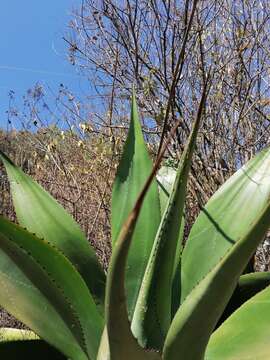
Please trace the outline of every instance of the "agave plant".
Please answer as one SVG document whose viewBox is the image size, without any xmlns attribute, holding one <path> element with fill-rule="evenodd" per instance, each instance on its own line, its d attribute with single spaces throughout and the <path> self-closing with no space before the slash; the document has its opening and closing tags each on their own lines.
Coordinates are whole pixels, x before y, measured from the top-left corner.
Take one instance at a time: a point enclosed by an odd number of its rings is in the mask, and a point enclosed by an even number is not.
<svg viewBox="0 0 270 360">
<path fill-rule="evenodd" d="M 192 129 L 177 170 L 163 166 L 156 175 L 163 153 L 153 167 L 142 133 L 135 101 L 133 96 L 130 128 L 114 184 L 112 196 L 112 255 L 107 276 L 103 271 L 92 248 L 78 226 L 71 217 L 52 197 L 1 152 L 1 157 L 9 177 L 14 204 L 19 225 L 0 217 L 0 305 L 30 328 L 26 330 L 0 328 L 0 357 L 8 359 L 24 359 L 123 360 L 179 360 L 270 359 L 270 348 L 268 338 L 270 327 L 270 277 L 268 273 L 254 273 L 241 276 L 250 258 L 268 230 L 270 218 L 270 149 L 259 153 L 224 184 L 203 208 L 191 230 L 185 246 L 183 248 L 184 207 L 188 176 L 204 104 L 203 97 Z"/>
</svg>

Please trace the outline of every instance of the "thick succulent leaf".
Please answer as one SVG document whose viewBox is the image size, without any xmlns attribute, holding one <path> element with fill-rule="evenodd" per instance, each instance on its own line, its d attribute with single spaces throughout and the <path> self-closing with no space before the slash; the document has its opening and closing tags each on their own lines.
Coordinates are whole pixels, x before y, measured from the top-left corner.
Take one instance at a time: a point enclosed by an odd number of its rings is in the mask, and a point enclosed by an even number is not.
<svg viewBox="0 0 270 360">
<path fill-rule="evenodd" d="M 178 308 L 180 303 L 180 276 L 181 266 L 180 262 L 181 260 L 182 244 L 184 233 L 184 225 L 185 227 L 184 215 L 182 218 L 178 241 L 176 250 L 175 254 L 174 265 L 173 277 L 172 294 L 172 315 L 173 317 Z M 168 166 L 164 166 L 160 168 L 157 174 L 157 178 L 159 193 L 161 209 L 161 217 L 165 210 L 172 190 L 176 175 L 177 171 L 173 168 Z"/>
<path fill-rule="evenodd" d="M 112 195 L 112 207 L 111 211 L 112 215 L 111 221 L 112 225 L 112 242 L 114 246 L 120 232 L 121 228 L 129 213 L 132 209 L 142 188 L 152 169 L 152 163 L 145 144 L 140 124 L 136 104 L 135 97 L 133 94 L 130 126 L 122 157 L 119 165 L 114 183 Z M 145 200 L 134 233 L 134 237 L 129 254 L 127 265 L 126 284 L 128 307 L 130 318 L 132 316 L 142 279 L 152 247 L 156 232 L 160 222 L 160 210 L 158 190 L 156 181 L 153 181 Z"/>
<path fill-rule="evenodd" d="M 265 235 L 269 227 L 270 221 L 270 202 L 268 198 L 268 203 L 256 219 L 246 227 L 246 234 L 240 238 L 228 238 L 228 240 L 234 244 L 226 254 L 219 262 L 193 290 L 187 297 L 175 315 L 164 345 L 163 360 L 177 360 L 180 358 L 187 360 L 200 360 L 204 359 L 204 355 L 208 341 L 215 326 L 236 286 L 238 279 L 256 248 Z"/>
<path fill-rule="evenodd" d="M 35 359 L 44 360 L 65 360 L 66 357 L 48 344 L 44 341 L 39 339 L 36 334 L 28 330 L 24 330 L 11 328 L 0 328 L 0 358 L 2 359 L 15 360 L 22 359 L 37 360 Z"/>
<path fill-rule="evenodd" d="M 181 221 L 183 214 L 188 176 L 200 122 L 200 116 L 201 112 L 199 111 L 186 146 L 181 158 L 178 168 L 174 184 L 159 228 L 153 246 L 141 286 L 132 322 L 132 330 L 141 345 L 152 348 L 161 349 L 171 322 L 172 316 L 172 289 L 174 277 L 175 265 L 175 258 L 179 256 L 181 248 L 178 242 L 181 232 Z M 199 106 L 203 108 L 203 100 Z"/>
<path fill-rule="evenodd" d="M 270 272 L 257 272 L 253 273 L 246 274 L 241 276 L 238 282 L 235 290 L 220 319 L 216 327 L 218 327 L 235 311 L 243 304 L 252 297 L 265 288 L 270 285 Z"/>
<path fill-rule="evenodd" d="M 95 298 L 96 302 L 102 304 L 104 303 L 105 275 L 96 257 L 95 253 L 76 222 L 72 218 L 57 201 L 19 168 L 13 164 L 9 158 L 0 151 L 0 156 L 5 166 L 10 182 L 12 195 L 17 216 L 19 223 L 31 232 L 35 233 L 39 237 L 44 238 L 61 250 L 65 255 L 74 265 L 82 276 Z"/>
<path fill-rule="evenodd" d="M 160 355 L 156 352 L 144 350 L 137 342 L 131 330 L 128 313 L 126 292 L 125 287 L 125 274 L 128 256 L 132 241 L 134 241 L 134 231 L 143 206 L 143 203 L 154 178 L 159 167 L 166 148 L 166 142 L 161 150 L 153 168 L 142 189 L 136 201 L 132 210 L 129 214 L 127 219 L 122 227 L 114 246 L 108 272 L 106 288 L 105 314 L 106 316 L 106 330 L 102 337 L 101 348 L 109 347 L 105 359 L 99 351 L 98 360 L 108 359 L 108 352 L 111 360 L 127 360 L 125 359 L 135 360 L 139 359 L 144 360 L 161 360 Z M 173 130 L 175 131 L 176 127 Z"/>
<path fill-rule="evenodd" d="M 255 220 L 262 210 L 269 199 L 270 193 L 270 150 L 268 149 L 261 152 L 238 171 L 219 189 L 209 201 L 204 209 L 200 214 L 192 228 L 182 255 L 181 284 L 181 301 L 182 303 L 197 283 L 199 283 L 232 246 L 234 242 L 229 239 L 241 238 L 245 234 L 249 224 Z"/>
<path fill-rule="evenodd" d="M 34 235 L 7 220 L 0 218 L 0 278 L 1 284 L 0 305 L 24 323 L 42 338 L 68 356 L 75 359 L 87 359 L 86 353 L 92 360 L 96 358 L 103 325 L 103 320 L 91 295 L 88 288 L 80 275 L 66 257 L 48 242 L 38 238 Z"/>
<path fill-rule="evenodd" d="M 136 204 L 132 212 L 131 212 L 120 233 L 113 250 L 107 278 L 105 310 L 110 360 L 139 360 L 157 360 L 161 357 L 156 353 L 147 351 L 140 347 L 133 335 L 131 331 L 127 307 L 125 287 L 125 272 L 128 256 L 128 252 L 130 247 L 143 199 L 142 197 Z M 106 332 L 103 339 L 103 344 L 106 348 Z M 104 357 L 99 354 L 99 359 L 103 359 Z"/>
<path fill-rule="evenodd" d="M 161 217 L 162 217 L 168 204 L 169 198 L 172 191 L 177 172 L 174 168 L 168 166 L 164 166 L 160 168 L 157 174 L 157 178 L 159 193 L 161 212 Z M 179 238 L 177 243 L 177 247 L 175 255 L 174 268 L 174 273 L 173 277 L 176 280 L 181 280 L 176 278 L 180 276 L 180 260 L 182 248 L 182 243 L 184 232 L 184 216 L 182 216 L 181 226 L 179 233 Z"/>
<path fill-rule="evenodd" d="M 212 335 L 206 350 L 205 360 L 232 360 L 236 359 L 247 360 L 266 360 L 270 359 L 270 346 L 269 342 L 270 322 L 270 289 L 268 286 L 266 289 L 260 292 L 249 300 L 226 320 Z"/>
</svg>

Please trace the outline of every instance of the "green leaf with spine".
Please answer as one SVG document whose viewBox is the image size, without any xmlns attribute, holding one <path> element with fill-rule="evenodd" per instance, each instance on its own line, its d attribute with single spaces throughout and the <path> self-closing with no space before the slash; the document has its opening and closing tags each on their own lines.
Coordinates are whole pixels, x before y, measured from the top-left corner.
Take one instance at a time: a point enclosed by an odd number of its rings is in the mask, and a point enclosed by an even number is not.
<svg viewBox="0 0 270 360">
<path fill-rule="evenodd" d="M 225 183 L 209 202 L 198 218 L 192 229 L 187 245 L 182 256 L 182 290 L 186 296 L 177 312 L 167 336 L 164 347 L 164 359 L 175 360 L 182 356 L 186 359 L 199 360 L 203 359 L 206 347 L 213 330 L 237 284 L 238 279 L 256 248 L 265 235 L 269 227 L 270 213 L 269 191 L 270 187 L 269 176 L 270 149 L 259 154 Z M 204 253 L 206 247 L 212 256 L 210 243 L 221 257 L 214 266 L 211 258 Z M 198 273 L 204 274 L 204 278 L 197 279 Z M 188 286 L 194 282 L 193 287 L 187 293 Z M 201 257 L 197 258 L 198 250 L 201 249 Z M 212 265 L 208 272 L 204 271 L 211 263 Z M 247 214 L 243 218 L 243 206 Z M 193 344 L 194 336 L 197 340 L 195 347 Z M 195 256 L 192 261 L 188 256 Z M 193 273 L 191 266 L 193 260 Z M 242 216 L 239 220 L 239 212 Z M 194 278 L 198 281 L 196 285 Z"/>
<path fill-rule="evenodd" d="M 66 357 L 48 344 L 44 341 L 39 339 L 36 334 L 35 334 L 29 330 L 16 329 L 12 328 L 0 328 L 0 353 L 2 359 L 15 360 L 22 359 L 37 360 L 35 359 L 44 360 L 50 359 L 59 360 L 65 360 Z"/>
<path fill-rule="evenodd" d="M 116 240 L 124 223 L 133 207 L 144 184 L 151 172 L 153 165 L 147 150 L 144 140 L 141 128 L 136 103 L 135 96 L 133 93 L 132 102 L 130 125 L 126 142 L 114 182 L 112 195 L 111 218 L 112 242 L 114 248 Z M 143 206 L 134 232 L 132 244 L 130 249 L 127 263 L 126 278 L 126 285 L 128 308 L 130 319 L 132 317 L 141 283 L 159 224 L 161 219 L 158 189 L 156 181 L 153 181 Z"/>
<path fill-rule="evenodd" d="M 101 267 L 93 250 L 79 226 L 57 201 L 49 194 L 36 182 L 27 175 L 10 160 L 4 153 L 0 151 L 0 156 L 6 169 L 10 183 L 12 196 L 17 218 L 20 224 L 39 237 L 44 238 L 63 252 L 68 259 L 73 263 L 84 279 L 95 299 L 96 303 L 100 305 L 100 309 L 103 309 L 105 290 L 105 274 Z"/>
<path fill-rule="evenodd" d="M 203 359 L 209 339 L 217 321 L 219 318 L 235 287 L 237 280 L 247 263 L 247 259 L 251 256 L 256 247 L 265 235 L 269 227 L 270 209 L 270 205 L 268 204 L 256 221 L 248 233 L 235 244 L 213 270 L 195 287 L 177 312 L 167 336 L 164 347 L 164 360 L 175 360 L 183 357 L 188 360 L 199 360 Z M 197 338 L 195 347 L 191 334 Z M 223 325 L 221 325 L 218 330 L 222 331 Z M 246 322 L 245 326 L 249 327 L 250 323 Z"/>
<path fill-rule="evenodd" d="M 142 205 L 142 199 L 135 204 L 135 205 L 133 210 L 122 228 L 113 250 L 113 251 L 108 272 L 106 292 L 105 312 L 106 318 L 108 341 L 107 349 L 111 355 L 104 358 L 112 360 L 139 360 L 161 360 L 159 354 L 147 351 L 140 347 L 131 331 L 126 298 L 125 287 L 125 272 L 129 249 L 131 244 L 139 212 Z"/>
<path fill-rule="evenodd" d="M 181 259 L 182 245 L 184 233 L 185 220 L 183 215 L 180 227 L 179 236 L 177 243 L 176 253 L 175 255 L 173 276 L 172 289 L 172 307 L 171 311 L 172 313 L 172 317 L 174 316 L 180 304 L 180 277 L 181 265 L 180 263 Z M 158 172 L 157 176 L 157 180 L 159 189 L 160 202 L 161 206 L 161 214 L 162 216 L 165 210 L 172 190 L 176 175 L 176 171 L 175 168 L 168 166 L 163 166 Z"/>
<path fill-rule="evenodd" d="M 182 245 L 179 241 L 181 238 L 181 220 L 183 216 L 187 182 L 197 135 L 204 106 L 204 96 L 201 100 L 196 119 L 192 128 L 191 133 L 180 160 L 174 184 L 153 245 L 141 286 L 132 322 L 132 330 L 135 336 L 143 347 L 148 347 L 161 350 L 164 341 L 172 319 L 172 303 L 173 305 L 172 291 L 178 264 L 179 264 Z M 177 290 L 174 295 L 178 293 Z"/>
<path fill-rule="evenodd" d="M 260 291 L 269 284 L 270 280 L 270 273 L 266 272 L 259 272 L 255 273 L 249 274 L 240 277 L 239 281 L 231 299 L 223 313 L 218 325 L 222 322 L 234 311 L 242 304 L 259 291 Z M 163 166 L 158 172 L 157 176 L 157 180 L 159 187 L 159 191 L 162 215 L 164 211 L 175 179 L 176 171 L 174 167 L 168 166 Z M 180 292 L 180 277 L 179 272 L 175 274 L 175 279 L 178 283 L 177 290 L 172 289 L 176 293 L 173 297 L 174 300 L 178 300 L 174 306 L 175 312 L 179 306 Z M 182 242 L 184 227 L 184 217 L 181 224 L 181 231 L 180 238 L 178 242 L 179 246 Z M 180 269 L 180 257 L 177 263 L 177 260 L 175 264 L 175 270 Z M 253 269 L 253 264 L 251 268 Z M 178 252 L 181 254 L 181 251 Z"/>
<path fill-rule="evenodd" d="M 66 257 L 48 242 L 39 238 L 18 226 L 0 217 L 0 277 L 2 288 L 0 295 L 0 305 L 24 323 L 43 339 L 69 357 L 80 360 L 96 358 L 103 325 L 103 320 L 91 295 L 88 288 L 80 275 Z"/>
<path fill-rule="evenodd" d="M 152 171 L 139 195 L 137 200 L 132 210 L 122 228 L 113 250 L 108 273 L 106 292 L 106 319 L 109 349 L 110 349 L 110 358 L 114 360 L 118 359 L 123 360 L 127 358 L 138 359 L 160 359 L 158 353 L 148 352 L 141 348 L 133 336 L 130 326 L 127 310 L 125 288 L 125 271 L 127 259 L 137 221 L 147 192 L 159 166 L 166 147 L 164 147 L 160 153 Z M 171 207 L 175 208 L 174 203 L 177 203 L 178 216 L 177 220 L 181 219 L 183 208 L 183 203 L 181 191 L 179 193 L 177 187 L 181 180 L 185 182 L 188 172 L 188 168 L 190 164 L 200 120 L 204 106 L 205 97 L 203 97 L 200 104 L 196 120 L 194 125 L 187 145 L 184 152 L 180 167 L 180 170 L 176 177 L 176 182 L 166 210 L 163 216 L 166 220 L 168 213 L 173 216 L 175 215 L 170 213 Z M 176 243 L 179 235 L 180 225 L 178 222 L 178 228 L 175 232 L 173 238 L 174 245 L 176 250 Z M 175 249 L 171 263 L 171 278 L 173 274 Z M 171 310 L 171 302 L 169 302 L 167 311 Z M 180 199 L 174 199 L 176 193 Z M 139 317 L 136 324 L 138 327 L 140 319 Z M 135 338 L 137 336 L 135 331 Z"/>
<path fill-rule="evenodd" d="M 270 172 L 270 150 L 263 150 L 243 167 L 234 174 L 211 198 L 203 211 L 201 211 L 192 228 L 182 255 L 181 284 L 181 303 L 191 291 L 207 274 L 220 260 L 233 245 L 236 238 L 240 238 L 245 234 L 251 223 L 255 220 L 262 210 L 270 197 L 270 184 L 269 180 Z"/>
<path fill-rule="evenodd" d="M 232 313 L 253 296 L 270 284 L 270 272 L 252 272 L 241 276 L 237 284 L 237 286 L 218 323 L 217 327 L 221 325 Z M 175 168 L 168 166 L 163 166 L 158 172 L 157 176 L 162 214 L 164 213 L 172 188 L 176 174 Z M 175 262 L 175 279 L 178 283 L 176 289 L 173 288 L 174 295 L 172 296 L 176 303 L 173 307 L 175 311 L 179 308 L 180 292 L 180 272 L 177 272 L 177 269 L 180 270 L 180 261 L 181 251 L 179 251 L 179 260 Z M 182 243 L 184 228 L 184 217 L 182 220 L 180 238 L 178 241 L 178 246 Z"/>
<path fill-rule="evenodd" d="M 151 166 L 143 172 L 141 179 L 141 185 L 138 189 L 132 185 L 135 179 L 131 169 L 136 165 L 138 166 L 143 157 L 146 161 L 148 157 L 145 147 L 143 153 L 136 152 L 136 146 L 143 143 L 143 137 L 139 126 L 137 110 L 134 96 L 133 95 L 132 104 L 131 124 L 128 137 L 123 155 L 116 178 L 116 184 L 113 191 L 120 191 L 118 187 L 120 183 L 127 179 L 127 175 L 130 174 L 126 184 L 130 191 L 136 191 L 136 197 L 128 202 L 128 205 L 124 199 L 123 205 L 131 207 L 131 212 L 129 209 L 129 215 L 121 226 L 121 230 L 116 236 L 117 238 L 114 244 L 107 277 L 105 309 L 106 321 L 106 329 L 103 335 L 101 344 L 102 348 L 106 348 L 109 354 L 101 354 L 100 350 L 98 359 L 123 360 L 127 359 L 134 360 L 138 359 L 147 360 L 157 360 L 161 359 L 159 354 L 155 352 L 146 350 L 141 347 L 133 335 L 131 330 L 129 316 L 130 307 L 129 280 L 130 273 L 128 271 L 130 264 L 134 265 L 132 257 L 130 262 L 129 252 L 134 256 L 139 256 L 138 250 L 145 243 L 149 244 L 149 230 L 146 234 L 141 230 L 145 227 L 142 221 L 152 222 L 150 218 L 153 213 L 151 198 L 147 197 L 152 188 L 155 175 L 161 160 L 161 156 L 159 156 L 159 161 L 155 163 L 154 169 Z M 155 184 L 153 200 L 159 205 L 156 209 L 158 211 L 157 216 L 160 217 L 160 209 L 158 189 L 156 183 Z M 147 212 L 145 213 L 147 217 L 142 219 L 142 212 L 145 208 L 145 196 L 148 204 Z M 123 168 L 122 164 L 126 162 L 129 167 Z M 136 302 L 137 294 L 134 293 L 133 298 Z M 140 277 L 136 283 L 140 285 Z M 113 203 L 118 201 L 115 196 Z M 134 157 L 129 157 L 131 152 Z M 120 172 L 124 171 L 125 176 Z M 123 159 L 127 156 L 127 161 Z"/>
</svg>

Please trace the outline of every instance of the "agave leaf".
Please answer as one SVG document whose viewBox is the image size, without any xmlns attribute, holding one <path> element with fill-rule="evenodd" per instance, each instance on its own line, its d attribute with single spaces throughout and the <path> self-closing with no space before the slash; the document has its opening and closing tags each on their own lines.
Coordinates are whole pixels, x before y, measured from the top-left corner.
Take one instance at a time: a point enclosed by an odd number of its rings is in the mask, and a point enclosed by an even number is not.
<svg viewBox="0 0 270 360">
<path fill-rule="evenodd" d="M 128 253 L 130 248 L 138 218 L 143 205 L 143 202 L 159 167 L 166 148 L 166 143 L 159 154 L 154 166 L 141 191 L 135 203 L 133 208 L 121 229 L 120 233 L 114 246 L 110 262 L 106 287 L 106 299 L 105 304 L 106 326 L 107 332 L 103 334 L 101 347 L 109 347 L 109 355 L 111 360 L 127 360 L 125 359 L 135 360 L 139 359 L 144 360 L 161 360 L 160 355 L 152 351 L 147 351 L 140 347 L 133 335 L 131 330 L 128 313 L 125 285 L 125 271 L 128 258 Z M 100 351 L 98 359 L 108 359 L 108 357 L 100 357 Z M 176 127 L 173 130 L 175 131 Z"/>
<path fill-rule="evenodd" d="M 219 189 L 209 201 L 204 209 L 200 214 L 192 228 L 182 255 L 181 282 L 181 301 L 182 303 L 191 291 L 207 274 L 219 261 L 229 249 L 233 246 L 234 242 L 230 240 L 240 238 L 245 234 L 250 224 L 255 220 L 262 210 L 269 199 L 270 193 L 270 150 L 268 149 L 261 152 L 238 171 Z"/>
<path fill-rule="evenodd" d="M 161 217 L 162 217 L 168 204 L 169 198 L 173 187 L 177 172 L 174 168 L 167 166 L 162 166 L 158 172 L 157 178 L 159 193 L 161 212 Z M 185 223 L 183 214 L 180 227 L 179 238 L 177 243 L 177 247 L 175 257 L 174 269 L 174 273 L 173 277 L 175 278 L 179 275 L 180 278 L 180 271 L 179 273 L 180 265 L 180 259 L 182 248 L 182 243 L 184 232 L 184 225 Z"/>
<path fill-rule="evenodd" d="M 216 327 L 218 327 L 235 311 L 243 304 L 252 297 L 265 288 L 270 285 L 270 272 L 257 272 L 253 273 L 246 274 L 241 276 L 237 284 L 237 286 L 219 321 Z"/>
<path fill-rule="evenodd" d="M 43 189 L 32 179 L 16 166 L 12 162 L 7 156 L 0 151 L 0 156 L 5 166 L 10 181 L 11 191 L 16 212 L 19 223 L 30 231 L 36 234 L 39 238 L 44 238 L 61 250 L 65 255 L 74 265 L 82 276 L 94 296 L 97 303 L 104 304 L 105 275 L 96 257 L 95 253 L 76 222 L 72 218 L 54 198 Z"/>
<path fill-rule="evenodd" d="M 110 263 L 107 280 L 106 295 L 105 309 L 109 349 L 110 355 L 110 360 L 139 360 L 159 360 L 160 356 L 156 353 L 147 351 L 140 347 L 133 335 L 131 331 L 128 315 L 125 288 L 125 271 L 129 248 L 130 247 L 137 219 L 142 205 L 143 197 L 140 197 L 133 210 L 130 214 L 122 229 L 114 247 Z M 106 347 L 106 338 L 103 343 Z"/>
<path fill-rule="evenodd" d="M 122 157 L 117 172 L 113 188 L 111 213 L 112 243 L 114 247 L 123 224 L 133 207 L 142 188 L 152 169 L 152 163 L 145 144 L 139 120 L 135 97 L 133 94 L 130 126 Z M 155 180 L 151 186 L 147 195 L 139 218 L 134 232 L 134 236 L 128 258 L 126 274 L 126 286 L 128 306 L 128 310 L 131 318 L 133 313 L 140 286 L 155 236 L 160 220 L 160 208 L 157 184 Z"/>
<path fill-rule="evenodd" d="M 96 356 L 103 326 L 103 322 L 88 288 L 80 275 L 65 256 L 47 242 L 39 238 L 18 226 L 0 217 L 0 278 L 1 282 L 0 305 L 24 323 L 42 338 L 68 356 L 75 359 L 87 359 L 87 355 L 94 360 Z"/>
<path fill-rule="evenodd" d="M 0 328 L 0 358 L 2 359 L 15 360 L 22 359 L 37 360 L 35 359 L 44 360 L 50 359 L 53 360 L 63 360 L 67 358 L 63 355 L 44 341 L 40 340 L 37 335 L 32 332 L 28 330 L 24 330 L 11 328 Z"/>
<path fill-rule="evenodd" d="M 245 303 L 222 324 L 212 335 L 206 350 L 205 360 L 230 360 L 234 359 L 249 360 L 257 359 L 260 360 L 268 360 L 270 357 L 269 334 L 270 328 L 270 308 L 269 304 L 270 294 L 270 287 L 267 287 L 266 289 L 260 292 Z"/>
<path fill-rule="evenodd" d="M 180 277 L 181 265 L 180 263 L 181 259 L 182 245 L 184 233 L 185 220 L 183 214 L 182 218 L 177 245 L 174 262 L 173 280 L 172 289 L 172 315 L 173 317 L 178 308 L 180 303 Z M 173 168 L 168 166 L 164 166 L 160 168 L 157 174 L 157 180 L 158 184 L 160 201 L 161 209 L 161 216 L 162 216 L 166 208 L 173 186 L 177 171 Z"/>
<path fill-rule="evenodd" d="M 175 264 L 179 264 L 179 258 L 181 250 L 181 242 L 179 245 L 179 240 L 181 237 L 181 221 L 183 214 L 186 191 L 187 180 L 201 117 L 204 106 L 205 97 L 203 96 L 201 100 L 197 116 L 195 121 L 187 144 L 180 160 L 174 184 L 159 228 L 153 246 L 141 286 L 132 322 L 132 330 L 141 345 L 157 349 L 161 349 L 166 335 L 171 322 L 172 314 L 172 291 L 175 272 L 177 268 Z"/>
<path fill-rule="evenodd" d="M 265 235 L 269 227 L 270 217 L 270 200 L 255 221 L 248 226 L 244 235 L 240 239 L 234 238 L 227 238 L 234 244 L 219 262 L 192 291 L 181 305 L 174 318 L 165 342 L 163 355 L 165 360 L 177 360 L 182 357 L 186 360 L 200 360 L 204 359 L 204 355 L 207 344 L 217 321 L 221 315 L 237 283 L 238 279 L 256 248 Z M 194 339 L 196 339 L 196 346 L 194 346 Z"/>
</svg>

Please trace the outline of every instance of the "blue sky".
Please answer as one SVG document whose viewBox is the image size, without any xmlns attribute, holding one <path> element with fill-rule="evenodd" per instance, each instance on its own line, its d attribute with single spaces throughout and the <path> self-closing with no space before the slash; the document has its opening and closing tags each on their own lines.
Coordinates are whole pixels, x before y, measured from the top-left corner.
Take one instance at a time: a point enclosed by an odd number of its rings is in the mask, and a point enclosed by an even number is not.
<svg viewBox="0 0 270 360">
<path fill-rule="evenodd" d="M 8 104 L 9 100 L 8 96 L 9 90 L 14 90 L 18 101 L 25 92 L 36 83 L 40 82 L 51 87 L 52 89 L 56 89 L 61 82 L 73 89 L 78 93 L 83 85 L 83 80 L 76 73 L 75 68 L 70 65 L 65 57 L 66 46 L 61 37 L 67 32 L 67 26 L 68 22 L 71 17 L 71 9 L 81 4 L 81 0 L 58 0 L 54 1 L 26 0 L 2 0 L 0 8 L 0 118 L 0 127 L 4 127 L 6 123 L 7 119 L 5 112 L 8 108 Z"/>
</svg>

